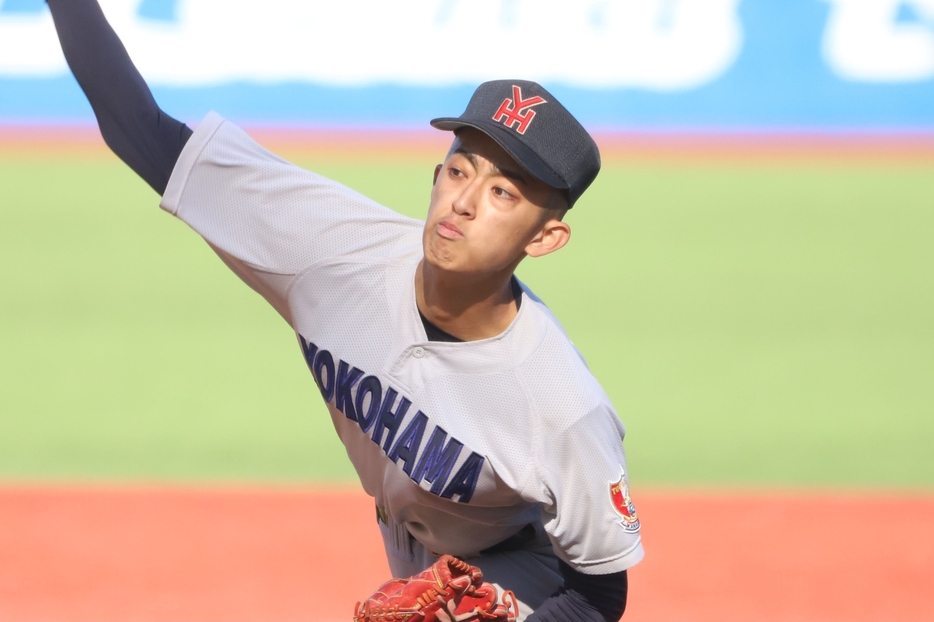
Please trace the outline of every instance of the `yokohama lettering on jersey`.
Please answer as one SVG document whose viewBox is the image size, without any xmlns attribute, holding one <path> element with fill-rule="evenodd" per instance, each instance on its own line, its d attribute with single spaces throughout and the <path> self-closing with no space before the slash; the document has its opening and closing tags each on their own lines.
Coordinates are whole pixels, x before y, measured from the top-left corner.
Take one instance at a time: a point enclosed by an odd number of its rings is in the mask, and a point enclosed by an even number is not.
<svg viewBox="0 0 934 622">
<path fill-rule="evenodd" d="M 333 355 L 298 335 L 306 361 L 313 373 L 324 400 L 360 426 L 361 430 L 395 463 L 400 463 L 403 471 L 417 484 L 430 483 L 430 492 L 446 499 L 454 499 L 462 503 L 470 502 L 485 458 L 472 451 L 451 478 L 453 468 L 464 448 L 464 443 L 448 435 L 442 427 L 432 424 L 428 416 L 419 409 L 402 431 L 400 425 L 413 402 L 390 386 L 384 389 L 379 377 L 370 375 L 340 359 L 336 367 Z"/>
</svg>

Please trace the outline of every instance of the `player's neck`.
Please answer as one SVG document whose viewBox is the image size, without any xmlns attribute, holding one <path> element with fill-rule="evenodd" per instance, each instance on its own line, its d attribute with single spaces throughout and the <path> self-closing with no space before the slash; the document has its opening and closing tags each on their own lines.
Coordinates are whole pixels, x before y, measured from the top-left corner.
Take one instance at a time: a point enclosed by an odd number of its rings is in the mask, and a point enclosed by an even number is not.
<svg viewBox="0 0 934 622">
<path fill-rule="evenodd" d="M 448 333 L 466 341 L 472 341 L 494 337 L 505 331 L 516 316 L 517 306 L 511 283 L 512 272 L 501 274 L 468 275 L 438 270 L 423 260 L 416 270 L 416 301 L 421 312 L 431 323 Z"/>
</svg>

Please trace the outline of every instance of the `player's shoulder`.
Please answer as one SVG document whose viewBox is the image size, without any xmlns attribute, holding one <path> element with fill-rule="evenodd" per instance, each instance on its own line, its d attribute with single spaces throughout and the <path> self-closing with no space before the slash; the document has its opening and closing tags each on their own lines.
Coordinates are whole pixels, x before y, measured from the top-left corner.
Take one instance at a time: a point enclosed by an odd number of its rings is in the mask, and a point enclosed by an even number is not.
<svg viewBox="0 0 934 622">
<path fill-rule="evenodd" d="M 589 368 L 582 354 L 576 347 L 555 315 L 529 288 L 523 285 L 524 296 L 523 303 L 526 307 L 525 338 L 534 342 L 526 351 L 526 355 L 516 368 L 526 387 L 536 412 L 546 419 L 577 419 L 597 410 L 613 411 L 612 405 L 606 393 Z"/>
<path fill-rule="evenodd" d="M 544 302 L 526 285 L 520 282 L 523 293 L 522 310 L 526 315 L 524 329 L 537 335 L 535 347 L 529 349 L 529 363 L 534 364 L 543 373 L 564 373 L 574 371 L 574 376 L 580 375 L 582 380 L 592 377 L 583 356 L 573 343 L 559 320 Z"/>
</svg>

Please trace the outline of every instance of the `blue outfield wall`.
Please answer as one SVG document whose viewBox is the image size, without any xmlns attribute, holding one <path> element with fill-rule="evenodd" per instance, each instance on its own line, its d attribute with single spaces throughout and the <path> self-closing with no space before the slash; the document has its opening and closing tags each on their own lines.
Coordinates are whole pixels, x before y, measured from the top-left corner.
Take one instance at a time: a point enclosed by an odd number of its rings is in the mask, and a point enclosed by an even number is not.
<svg viewBox="0 0 934 622">
<path fill-rule="evenodd" d="M 432 117 L 459 113 L 480 79 L 515 76 L 539 79 L 592 129 L 648 130 L 934 131 L 934 0 L 565 0 L 415 0 L 398 4 L 391 15 L 375 0 L 345 0 L 346 11 L 386 24 L 382 30 L 346 26 L 349 17 L 331 6 L 306 0 L 273 0 L 261 15 L 233 14 L 227 23 L 204 14 L 206 0 L 106 0 L 101 2 L 166 112 L 192 122 L 212 108 L 241 123 L 405 127 L 422 125 Z M 42 0 L 0 0 L 0 123 L 92 122 L 90 107 L 61 61 Z M 59 57 L 18 64 L 11 59 L 21 51 L 31 60 L 53 51 Z M 282 14 L 292 13 L 294 22 L 282 33 Z M 477 47 L 502 49 L 497 53 L 475 53 Z M 250 55 L 235 58 L 238 42 Z M 276 36 L 309 41 L 282 43 Z M 177 54 L 165 53 L 173 44 L 183 49 Z M 410 42 L 423 37 L 423 49 Z M 192 45 L 200 35 L 204 48 Z M 478 22 L 477 11 L 488 13 Z"/>
</svg>

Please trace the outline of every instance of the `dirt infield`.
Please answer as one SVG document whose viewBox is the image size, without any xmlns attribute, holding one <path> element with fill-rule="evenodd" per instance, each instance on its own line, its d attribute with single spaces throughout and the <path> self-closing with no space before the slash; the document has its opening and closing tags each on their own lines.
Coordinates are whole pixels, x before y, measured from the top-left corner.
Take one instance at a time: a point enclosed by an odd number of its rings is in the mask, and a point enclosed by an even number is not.
<svg viewBox="0 0 934 622">
<path fill-rule="evenodd" d="M 40 488 L 0 487 L 0 621 L 33 622 L 248 622 L 332 621 L 349 620 L 354 603 L 388 576 L 369 499 L 355 491 L 298 489 Z M 934 496 L 654 493 L 637 495 L 648 558 L 631 572 L 630 606 L 625 619 L 637 622 L 918 622 L 934 620 Z"/>
<path fill-rule="evenodd" d="M 680 161 L 775 162 L 808 160 L 891 164 L 934 163 L 934 132 L 899 133 L 767 132 L 597 132 L 595 136 L 605 161 Z M 333 158 L 352 161 L 363 159 L 387 160 L 436 158 L 445 153 L 450 144 L 450 133 L 428 129 L 405 130 L 248 127 L 247 131 L 261 144 L 286 158 Z M 95 126 L 24 126 L 0 125 L 0 157 L 112 157 Z"/>
</svg>

